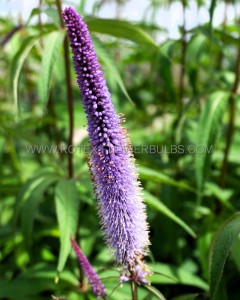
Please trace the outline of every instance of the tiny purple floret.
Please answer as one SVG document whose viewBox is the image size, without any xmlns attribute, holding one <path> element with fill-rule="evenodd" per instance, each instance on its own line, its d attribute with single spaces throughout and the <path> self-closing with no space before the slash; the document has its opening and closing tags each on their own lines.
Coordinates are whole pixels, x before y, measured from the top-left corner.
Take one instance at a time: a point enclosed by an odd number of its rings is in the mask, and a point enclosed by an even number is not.
<svg viewBox="0 0 240 300">
<path fill-rule="evenodd" d="M 149 285 L 150 283 L 146 278 L 153 274 L 154 273 L 150 272 L 147 266 L 141 262 L 141 264 L 137 264 L 132 272 L 130 272 L 125 266 L 125 269 L 121 272 L 120 281 L 122 283 L 130 281 L 132 281 L 140 285 L 141 284 Z"/>
<path fill-rule="evenodd" d="M 74 241 L 71 237 L 71 244 L 74 251 L 78 259 L 80 265 L 84 273 L 88 279 L 88 281 L 91 286 L 93 291 L 97 296 L 98 298 L 105 297 L 106 295 L 106 290 L 103 284 L 99 278 L 97 274 L 86 257 L 85 256 L 82 251 L 79 247 L 75 240 Z"/>
<path fill-rule="evenodd" d="M 91 153 L 90 169 L 95 187 L 95 191 L 98 203 L 102 225 L 106 241 L 109 247 L 114 250 L 117 264 L 134 267 L 141 258 L 146 255 L 149 242 L 148 224 L 146 220 L 145 205 L 144 205 L 133 156 L 129 146 L 129 141 L 126 132 L 121 126 L 121 119 L 116 113 L 104 78 L 93 45 L 87 26 L 80 16 L 71 8 L 66 8 L 63 13 L 63 19 L 67 28 L 69 38 L 72 51 L 77 81 L 81 91 L 83 104 L 88 120 L 88 130 L 90 139 Z"/>
</svg>

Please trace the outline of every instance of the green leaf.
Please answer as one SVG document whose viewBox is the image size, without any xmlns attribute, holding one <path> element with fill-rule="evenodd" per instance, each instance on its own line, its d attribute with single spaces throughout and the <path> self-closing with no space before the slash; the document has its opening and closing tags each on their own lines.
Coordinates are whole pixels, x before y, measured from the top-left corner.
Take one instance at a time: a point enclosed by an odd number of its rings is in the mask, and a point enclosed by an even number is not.
<svg viewBox="0 0 240 300">
<path fill-rule="evenodd" d="M 228 297 L 226 287 L 225 276 L 223 275 L 219 284 L 219 287 L 217 291 L 215 299 L 220 300 L 228 300 Z"/>
<path fill-rule="evenodd" d="M 231 252 L 231 256 L 234 261 L 236 266 L 238 270 L 239 273 L 240 271 L 240 261 L 239 257 L 240 249 L 240 236 L 239 236 L 236 241 L 232 247 Z"/>
<path fill-rule="evenodd" d="M 207 177 L 210 168 L 211 158 L 212 151 L 216 141 L 217 135 L 219 131 L 222 121 L 222 117 L 226 106 L 229 93 L 222 91 L 218 91 L 211 94 L 201 113 L 198 127 L 197 136 L 197 146 L 205 147 L 206 151 L 200 154 L 196 154 L 195 159 L 195 163 L 196 177 L 198 192 L 200 193 L 202 190 L 204 182 Z"/>
<path fill-rule="evenodd" d="M 218 300 L 217 295 L 219 287 L 222 277 L 225 264 L 230 251 L 233 244 L 236 240 L 240 232 L 240 213 L 238 212 L 232 216 L 223 223 L 215 234 L 213 240 L 210 251 L 210 261 L 209 265 L 210 281 L 210 300 Z"/>
<path fill-rule="evenodd" d="M 16 196 L 14 208 L 13 221 L 14 226 L 18 225 L 17 224 L 18 219 L 22 203 L 28 199 L 30 195 L 33 191 L 43 180 L 48 178 L 51 177 L 57 176 L 58 175 L 51 170 L 52 169 L 46 168 L 42 168 L 39 173 L 35 176 L 29 179 L 20 189 L 17 195 Z"/>
<path fill-rule="evenodd" d="M 154 50 L 158 50 L 158 47 L 150 36 L 137 25 L 134 25 L 126 21 L 122 20 L 111 19 L 89 18 L 85 20 L 87 24 L 90 31 L 107 34 L 111 35 L 115 37 L 125 39 L 131 41 L 140 45 L 150 47 Z"/>
<path fill-rule="evenodd" d="M 162 293 L 154 287 L 150 285 L 144 285 L 144 288 L 157 297 L 158 299 L 162 300 L 166 300 L 166 299 Z"/>
<path fill-rule="evenodd" d="M 229 58 L 231 57 L 229 51 L 224 47 L 223 38 L 218 36 L 219 35 L 221 36 L 221 35 L 220 31 L 218 35 L 216 34 L 218 32 L 215 30 L 213 31 L 211 27 L 210 29 L 208 25 L 204 25 L 198 27 L 197 31 L 201 33 L 207 38 L 211 45 L 212 45 L 222 52 L 224 55 L 225 56 Z M 233 42 L 231 38 L 231 43 Z M 234 43 L 235 44 L 236 40 Z"/>
<path fill-rule="evenodd" d="M 173 298 L 172 300 L 193 300 L 197 298 L 199 294 L 183 294 L 185 295 L 178 296 Z"/>
<path fill-rule="evenodd" d="M 38 40 L 38 37 L 28 37 L 24 42 L 19 50 L 14 57 L 10 67 L 10 87 L 9 92 L 13 99 L 15 109 L 15 113 L 17 117 L 18 111 L 18 81 L 21 69 L 24 63 L 24 62 L 33 46 L 35 45 Z"/>
<path fill-rule="evenodd" d="M 16 197 L 14 208 L 13 222 L 15 226 L 16 226 L 19 215 L 22 202 L 26 200 L 29 196 L 35 187 L 36 188 L 44 179 L 45 178 L 41 176 L 37 176 L 28 180 L 20 189 Z"/>
<path fill-rule="evenodd" d="M 160 263 L 153 263 L 155 264 L 148 263 L 148 265 L 153 273 L 155 272 L 159 273 L 160 272 L 166 275 L 167 276 L 162 276 L 155 274 L 151 275 L 148 279 L 153 284 L 171 284 L 180 285 L 178 284 L 197 287 L 205 291 L 207 291 L 209 287 L 207 283 L 196 275 L 186 269 L 182 267 L 177 267 L 173 265 L 166 264 Z"/>
<path fill-rule="evenodd" d="M 71 249 L 70 239 L 70 235 L 74 237 L 77 229 L 79 209 L 79 201 L 77 189 L 74 180 L 61 179 L 58 183 L 56 187 L 55 194 L 55 198 L 57 217 L 59 226 L 60 234 L 60 251 L 57 270 L 59 274 L 63 269 Z"/>
<path fill-rule="evenodd" d="M 186 57 L 188 65 L 195 68 L 199 67 L 199 57 L 200 57 L 203 50 L 206 39 L 206 38 L 204 35 L 197 32 L 191 39 L 189 42 L 187 49 L 187 55 Z"/>
<path fill-rule="evenodd" d="M 65 31 L 54 31 L 47 35 L 46 39 L 43 53 L 42 58 L 42 62 L 41 71 L 40 71 L 38 84 L 39 98 L 40 102 L 46 104 L 48 100 L 51 83 L 53 71 L 54 66 L 59 53 L 60 48 L 62 44 L 65 35 Z"/>
<path fill-rule="evenodd" d="M 185 230 L 193 237 L 196 238 L 196 235 L 192 229 L 181 219 L 176 215 L 163 203 L 157 198 L 151 194 L 146 191 L 144 191 L 144 198 L 146 202 L 147 205 L 152 207 L 156 210 L 163 214 L 175 222 L 179 225 Z"/>
<path fill-rule="evenodd" d="M 130 283 L 128 282 L 121 284 L 122 283 L 117 284 L 116 278 L 114 278 L 110 281 L 111 280 L 106 280 L 104 283 L 105 286 L 107 291 L 107 295 L 109 295 L 110 296 L 106 298 L 108 299 L 115 300 L 123 299 L 127 300 L 130 299 L 129 295 L 131 294 L 131 290 Z M 146 289 L 141 287 L 142 286 L 138 286 L 138 294 L 139 300 L 142 299 L 147 299 L 145 298 L 149 293 Z M 156 299 L 156 297 L 155 297 L 151 299 Z M 97 297 L 93 298 L 96 299 L 96 298 Z"/>
<path fill-rule="evenodd" d="M 54 177 L 43 178 L 45 179 L 39 181 L 39 183 L 30 193 L 24 204 L 21 215 L 21 225 L 25 243 L 28 248 L 31 246 L 32 240 L 32 234 L 35 216 L 39 205 L 43 198 L 44 192 L 53 184 L 57 181 L 58 177 L 59 176 L 52 176 Z"/>
<path fill-rule="evenodd" d="M 209 21 L 210 29 L 212 27 L 212 23 L 214 11 L 216 6 L 217 0 L 211 0 L 211 4 L 209 9 L 210 17 L 210 23 Z"/>
<path fill-rule="evenodd" d="M 33 36 L 26 38 L 22 44 L 22 45 L 19 50 L 14 57 L 10 66 L 10 76 L 9 80 L 10 80 L 9 92 L 12 98 L 13 98 L 14 106 L 16 117 L 17 119 L 19 105 L 18 102 L 18 82 L 21 70 L 24 63 L 29 53 L 33 46 L 37 43 L 40 38 L 46 34 L 48 33 L 46 32 L 39 35 L 32 37 Z"/>
<path fill-rule="evenodd" d="M 133 102 L 128 93 L 121 77 L 115 63 L 112 59 L 109 52 L 107 50 L 103 43 L 97 38 L 94 35 L 93 37 L 94 47 L 95 47 L 97 54 L 101 62 L 102 63 L 106 66 L 106 70 L 116 82 L 128 100 L 132 103 L 134 103 Z"/>
<path fill-rule="evenodd" d="M 235 210 L 235 209 L 229 200 L 230 198 L 233 194 L 233 190 L 229 190 L 223 189 L 216 184 L 212 182 L 207 182 L 205 185 L 205 193 L 208 194 L 213 195 L 217 199 L 227 208 L 232 212 L 236 211 Z"/>
<path fill-rule="evenodd" d="M 27 21 L 26 22 L 25 26 L 27 27 L 34 16 L 41 14 L 41 10 L 38 8 L 33 8 Z"/>
<path fill-rule="evenodd" d="M 192 192 L 196 192 L 193 188 L 183 182 L 177 181 L 171 178 L 166 175 L 152 169 L 140 166 L 138 168 L 140 173 L 140 177 L 143 179 L 149 180 L 150 181 L 162 183 L 174 186 L 179 188 L 188 190 Z"/>
<path fill-rule="evenodd" d="M 54 6 L 50 7 L 52 6 L 48 7 L 46 7 L 46 8 L 42 10 L 49 18 L 55 26 L 59 28 L 61 23 L 60 24 L 60 19 L 59 14 L 56 8 Z"/>
<path fill-rule="evenodd" d="M 219 40 L 217 41 L 221 40 L 222 41 L 222 45 L 226 44 L 226 43 L 230 45 L 238 46 L 239 44 L 239 39 L 238 34 L 240 33 L 240 32 L 236 32 L 237 34 L 237 35 L 231 34 L 231 31 L 228 26 L 227 26 L 222 29 L 218 28 L 219 29 L 214 29 L 214 36 L 216 39 L 216 41 Z M 227 54 L 227 57 L 230 58 L 231 56 L 232 55 L 228 52 L 226 51 L 228 50 L 224 48 L 220 50 L 224 53 L 222 54 L 226 55 Z M 219 44 L 221 45 L 220 42 Z"/>
<path fill-rule="evenodd" d="M 196 95 L 198 94 L 199 76 L 199 65 L 201 56 L 204 54 L 204 50 L 206 43 L 206 37 L 202 34 L 197 32 L 191 39 L 188 44 L 187 48 L 186 59 L 186 70 L 188 74 L 189 82 L 190 83 L 194 93 Z M 189 105 L 186 109 L 191 107 L 190 106 L 190 102 Z"/>
<path fill-rule="evenodd" d="M 29 279 L 23 278 L 18 278 L 20 279 L 8 280 L 0 280 L 0 298 L 3 299 L 20 300 L 18 299 L 24 300 L 22 299 L 26 300 L 37 299 L 37 295 L 38 297 L 41 292 L 52 290 L 54 289 L 54 285 L 53 281 L 45 278 L 36 279 L 34 278 Z"/>
</svg>

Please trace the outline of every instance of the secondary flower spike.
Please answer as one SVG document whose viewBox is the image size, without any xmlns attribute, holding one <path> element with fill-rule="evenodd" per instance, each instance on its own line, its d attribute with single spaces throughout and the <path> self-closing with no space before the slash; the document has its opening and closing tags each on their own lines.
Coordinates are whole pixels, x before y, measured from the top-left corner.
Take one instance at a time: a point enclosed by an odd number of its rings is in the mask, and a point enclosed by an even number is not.
<svg viewBox="0 0 240 300">
<path fill-rule="evenodd" d="M 76 241 L 71 238 L 70 240 L 71 240 L 72 247 L 78 259 L 80 265 L 84 273 L 88 279 L 89 283 L 91 286 L 93 291 L 98 297 L 98 298 L 107 296 L 106 295 L 106 290 L 104 286 L 99 278 L 97 274 L 91 265 L 88 260 L 85 256 L 82 251 L 77 244 Z"/>
<path fill-rule="evenodd" d="M 68 33 L 72 50 L 75 69 L 78 84 L 81 90 L 83 103 L 88 121 L 88 130 L 90 139 L 91 151 L 91 157 L 90 168 L 92 175 L 101 218 L 101 222 L 106 241 L 110 248 L 114 250 L 117 264 L 124 264 L 125 266 L 134 267 L 141 258 L 146 254 L 149 243 L 148 225 L 146 219 L 145 206 L 143 202 L 137 174 L 134 163 L 134 159 L 130 150 L 129 143 L 126 133 L 121 126 L 121 119 L 116 113 L 104 78 L 93 45 L 87 26 L 73 8 L 66 8 L 63 13 L 63 17 Z"/>
</svg>

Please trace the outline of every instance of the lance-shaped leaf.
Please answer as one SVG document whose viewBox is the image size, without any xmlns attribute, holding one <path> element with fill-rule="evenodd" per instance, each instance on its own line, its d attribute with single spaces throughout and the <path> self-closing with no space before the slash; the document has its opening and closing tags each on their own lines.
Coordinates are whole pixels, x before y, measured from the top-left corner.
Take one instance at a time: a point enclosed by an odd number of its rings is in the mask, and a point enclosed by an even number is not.
<svg viewBox="0 0 240 300">
<path fill-rule="evenodd" d="M 107 34 L 111 35 L 115 37 L 125 39 L 133 42 L 143 46 L 147 46 L 151 49 L 156 50 L 158 49 L 158 47 L 150 36 L 143 30 L 137 25 L 134 25 L 126 21 L 113 19 L 88 18 L 86 22 L 90 31 Z"/>
<path fill-rule="evenodd" d="M 56 212 L 59 226 L 60 234 L 60 251 L 57 269 L 59 273 L 63 270 L 71 248 L 70 237 L 75 235 L 77 229 L 79 210 L 79 201 L 77 189 L 74 180 L 61 179 L 58 183 L 56 187 L 55 194 Z"/>
<path fill-rule="evenodd" d="M 207 178 L 210 167 L 211 159 L 212 154 L 218 133 L 222 122 L 222 118 L 224 110 L 226 106 L 229 93 L 222 91 L 218 91 L 211 94 L 211 95 L 203 109 L 200 117 L 197 134 L 197 145 L 205 147 L 206 151 L 204 153 L 196 154 L 195 161 L 196 178 L 198 190 L 200 193 L 204 183 L 206 178 Z M 206 150 L 208 146 L 209 151 Z"/>
<path fill-rule="evenodd" d="M 42 57 L 42 63 L 41 70 L 39 75 L 38 88 L 39 98 L 40 102 L 46 104 L 48 100 L 50 87 L 51 85 L 53 71 L 56 60 L 58 56 L 59 52 L 61 46 L 65 35 L 65 31 L 60 31 L 58 32 L 54 31 L 47 35 L 44 46 L 44 49 Z"/>
<path fill-rule="evenodd" d="M 233 244 L 236 240 L 239 235 L 240 231 L 240 213 L 238 212 L 225 221 L 218 230 L 215 234 L 213 240 L 210 251 L 210 261 L 209 265 L 210 281 L 210 300 L 218 300 L 218 291 L 219 287 L 222 277 L 225 264 L 230 251 Z"/>
</svg>

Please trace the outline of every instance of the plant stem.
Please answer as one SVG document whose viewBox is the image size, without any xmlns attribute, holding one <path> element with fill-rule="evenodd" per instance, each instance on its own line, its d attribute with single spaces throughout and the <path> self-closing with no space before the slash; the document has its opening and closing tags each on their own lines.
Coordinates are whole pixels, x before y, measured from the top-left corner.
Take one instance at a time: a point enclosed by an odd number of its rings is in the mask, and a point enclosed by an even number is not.
<svg viewBox="0 0 240 300">
<path fill-rule="evenodd" d="M 71 78 L 70 68 L 69 55 L 69 48 L 68 41 L 67 37 L 65 37 L 64 42 L 64 55 L 65 71 L 66 75 L 67 95 L 68 112 L 69 116 L 69 133 L 68 146 L 74 145 L 73 144 L 73 130 L 74 126 L 73 109 L 73 99 L 72 95 Z M 73 153 L 70 152 L 72 151 L 68 151 L 68 177 L 71 178 L 74 176 L 73 159 Z M 56 5 L 57 5 L 60 22 L 61 27 L 64 28 L 64 23 L 62 17 L 62 13 L 61 0 L 56 0 Z"/>
<path fill-rule="evenodd" d="M 64 40 L 64 59 L 66 76 L 67 90 L 67 101 L 68 105 L 69 123 L 69 139 L 68 144 L 69 146 L 73 145 L 73 131 L 74 125 L 73 104 L 73 99 L 72 95 L 71 78 L 70 68 L 69 55 L 69 48 L 67 36 L 66 36 Z M 70 150 L 69 152 L 68 150 L 68 177 L 71 178 L 74 176 L 73 159 L 73 155 Z M 56 3 L 58 10 L 60 22 L 61 27 L 64 28 L 64 23 L 62 17 L 62 11 L 61 0 L 56 0 Z M 82 269 L 79 265 L 79 276 L 80 286 L 83 290 L 85 285 L 84 280 L 84 274 Z M 76 232 L 76 240 L 80 247 L 80 238 L 79 227 L 81 226 L 78 226 L 78 230 Z"/>
<path fill-rule="evenodd" d="M 220 181 L 220 185 L 223 189 L 225 186 L 225 181 L 227 172 L 228 162 L 228 158 L 232 141 L 234 132 L 234 127 L 236 111 L 236 105 L 235 96 L 237 92 L 239 82 L 240 78 L 240 48 L 239 46 L 238 50 L 236 67 L 235 74 L 235 79 L 228 102 L 229 102 L 230 110 L 230 116 L 227 134 L 226 139 L 226 145 L 225 149 L 223 162 L 221 172 Z"/>
<path fill-rule="evenodd" d="M 53 102 L 52 94 L 50 91 L 49 98 L 47 104 L 47 111 L 48 111 L 50 116 L 51 116 L 53 120 L 52 124 L 53 130 L 53 136 L 55 137 L 55 141 L 57 149 L 59 154 L 59 158 L 62 163 L 63 159 L 63 156 L 61 155 L 60 142 L 61 141 L 60 137 L 60 133 L 57 126 L 57 121 L 54 103 Z M 51 136 L 50 137 L 51 139 Z"/>
<path fill-rule="evenodd" d="M 182 114 L 183 106 L 182 100 L 184 93 L 184 82 L 185 70 L 186 52 L 187 45 L 186 36 L 186 24 L 185 9 L 186 5 L 185 0 L 182 0 L 183 16 L 182 34 L 181 47 L 181 66 L 180 75 L 179 88 L 178 107 L 178 118 L 179 120 Z"/>
<path fill-rule="evenodd" d="M 135 282 L 133 281 L 131 281 L 131 288 L 132 300 L 138 300 L 137 286 Z"/>
<path fill-rule="evenodd" d="M 228 19 L 227 21 L 227 13 L 229 4 L 228 0 L 225 0 L 224 3 L 225 3 L 224 10 L 224 16 L 223 23 L 222 25 L 224 30 L 225 30 Z M 223 58 L 224 58 L 223 51 L 220 51 L 220 52 L 217 58 L 217 70 L 221 70 Z M 221 40 L 224 45 L 224 39 L 222 36 Z"/>
<path fill-rule="evenodd" d="M 0 41 L 0 46 L 3 47 L 6 45 L 13 36 L 16 33 L 23 28 L 23 25 L 21 24 L 19 25 L 18 25 L 9 31 Z"/>
</svg>

